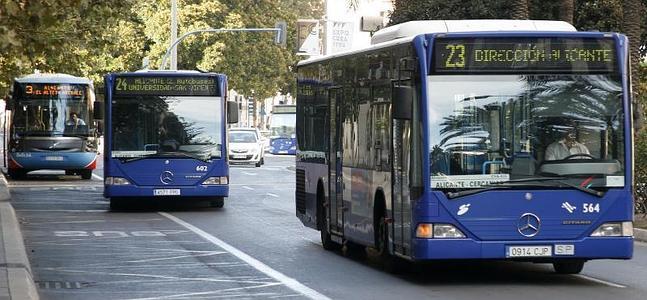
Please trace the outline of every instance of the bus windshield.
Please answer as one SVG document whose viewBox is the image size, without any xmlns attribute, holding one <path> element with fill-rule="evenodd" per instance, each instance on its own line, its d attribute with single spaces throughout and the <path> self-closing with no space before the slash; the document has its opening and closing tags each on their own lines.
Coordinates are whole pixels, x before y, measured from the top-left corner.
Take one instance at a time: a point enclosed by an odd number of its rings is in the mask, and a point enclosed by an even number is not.
<svg viewBox="0 0 647 300">
<path fill-rule="evenodd" d="M 200 96 L 123 96 L 115 95 L 112 101 L 112 158 L 121 158 L 163 157 L 172 154 L 179 157 L 194 158 L 205 160 L 221 157 L 222 139 L 222 101 L 220 97 Z"/>
<path fill-rule="evenodd" d="M 73 135 L 88 135 L 89 116 L 88 107 L 90 91 L 89 85 L 73 84 L 58 84 L 24 83 L 17 86 L 15 94 L 15 107 L 13 113 L 13 124 L 16 136 L 48 136 Z"/>
<path fill-rule="evenodd" d="M 625 147 L 623 125 L 622 86 L 618 75 L 609 74 L 495 75 L 434 75 L 428 76 L 429 104 L 429 129 L 432 187 L 440 189 L 457 189 L 478 188 L 521 178 L 575 178 L 586 187 L 601 187 L 624 186 L 624 163 Z M 545 181 L 542 185 L 558 184 Z"/>
<path fill-rule="evenodd" d="M 292 138 L 296 137 L 295 136 L 296 114 L 273 114 L 272 116 L 270 128 L 271 133 L 269 134 L 273 137 Z"/>
</svg>

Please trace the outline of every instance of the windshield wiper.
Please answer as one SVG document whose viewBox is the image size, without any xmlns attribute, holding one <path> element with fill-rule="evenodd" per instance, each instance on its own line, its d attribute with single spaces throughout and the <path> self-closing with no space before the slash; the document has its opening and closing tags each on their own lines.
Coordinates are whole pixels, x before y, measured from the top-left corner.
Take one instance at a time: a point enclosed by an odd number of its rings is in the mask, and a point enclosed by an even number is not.
<svg viewBox="0 0 647 300">
<path fill-rule="evenodd" d="M 202 161 L 207 161 L 211 159 L 211 157 L 207 157 L 199 156 L 198 155 L 187 152 L 175 151 L 165 151 L 163 152 L 159 152 L 154 156 L 157 157 L 179 157 L 190 158 Z"/>
<path fill-rule="evenodd" d="M 500 182 L 493 182 L 478 189 L 469 190 L 465 190 L 457 192 L 448 192 L 446 196 L 450 199 L 497 189 L 507 189 L 515 187 L 537 186 L 530 183 L 535 182 L 555 181 L 563 186 L 567 186 L 578 190 L 601 198 L 605 193 L 590 188 L 584 187 L 565 181 L 566 177 L 532 177 L 530 178 L 523 178 Z M 541 185 L 543 186 L 550 187 L 550 185 Z"/>
</svg>

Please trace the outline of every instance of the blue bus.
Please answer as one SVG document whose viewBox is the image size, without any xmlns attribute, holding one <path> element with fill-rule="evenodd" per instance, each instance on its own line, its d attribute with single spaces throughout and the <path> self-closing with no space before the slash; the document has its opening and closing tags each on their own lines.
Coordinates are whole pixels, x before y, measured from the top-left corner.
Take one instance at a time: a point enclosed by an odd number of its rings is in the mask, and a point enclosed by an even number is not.
<svg viewBox="0 0 647 300">
<path fill-rule="evenodd" d="M 179 198 L 183 200 L 207 200 L 215 207 L 222 207 L 229 192 L 229 172 L 227 154 L 227 122 L 236 123 L 238 115 L 237 106 L 227 103 L 227 80 L 225 75 L 190 71 L 140 71 L 138 72 L 110 74 L 105 76 L 105 100 L 104 181 L 105 185 L 104 196 L 110 199 L 111 209 L 121 209 L 143 197 L 160 199 L 169 198 Z"/>
<path fill-rule="evenodd" d="M 586 261 L 594 259 L 630 259 L 633 254 L 633 157 L 631 108 L 626 37 L 618 33 L 577 32 L 570 24 L 556 21 L 459 20 L 451 21 L 413 21 L 377 31 L 369 48 L 300 62 L 298 66 L 297 99 L 296 214 L 305 226 L 320 230 L 323 249 L 335 249 L 345 245 L 352 249 L 375 248 L 389 269 L 401 261 L 488 259 L 551 263 L 558 274 L 580 273 Z"/>
<path fill-rule="evenodd" d="M 280 105 L 274 105 L 272 109 L 270 123 L 270 136 L 269 153 L 274 154 L 287 154 L 292 155 L 296 154 L 297 142 L 295 133 L 296 111 L 296 105 L 286 105 L 282 104 Z"/>
<path fill-rule="evenodd" d="M 88 79 L 64 74 L 53 74 L 37 73 L 15 79 L 5 107 L 5 121 L 3 145 L 4 153 L 4 162 L 9 176 L 15 179 L 21 179 L 30 171 L 45 169 L 64 170 L 67 175 L 79 175 L 84 179 L 91 179 L 93 171 L 96 167 L 98 141 L 97 120 L 101 118 L 100 113 L 101 108 L 95 109 L 95 99 L 93 83 Z"/>
</svg>

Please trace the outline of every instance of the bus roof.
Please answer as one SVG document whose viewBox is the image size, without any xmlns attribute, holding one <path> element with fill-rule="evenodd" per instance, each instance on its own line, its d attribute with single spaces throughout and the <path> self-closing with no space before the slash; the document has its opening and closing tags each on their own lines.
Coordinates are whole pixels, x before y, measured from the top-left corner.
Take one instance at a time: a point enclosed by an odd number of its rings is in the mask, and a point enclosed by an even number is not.
<svg viewBox="0 0 647 300">
<path fill-rule="evenodd" d="M 371 42 L 371 46 L 365 48 L 346 51 L 329 55 L 313 57 L 299 62 L 296 66 L 301 66 L 316 62 L 347 55 L 409 42 L 416 36 L 422 34 L 467 32 L 494 32 L 499 31 L 503 32 L 526 31 L 571 32 L 577 32 L 576 28 L 567 22 L 561 21 L 539 20 L 513 20 L 492 19 L 488 20 L 431 20 L 411 21 L 387 27 L 376 32 L 373 36 Z"/>
<path fill-rule="evenodd" d="M 438 33 L 468 32 L 517 31 L 578 31 L 569 23 L 562 21 L 536 20 L 510 20 L 492 19 L 490 20 L 435 20 L 413 21 L 403 23 L 387 27 L 376 32 L 371 39 L 371 44 L 373 45 L 402 38 L 411 37 L 421 34 Z"/>
<path fill-rule="evenodd" d="M 92 84 L 92 81 L 90 79 L 82 77 L 78 77 L 67 74 L 57 73 L 34 73 L 26 76 L 14 79 L 17 83 L 50 83 L 73 84 Z"/>
</svg>

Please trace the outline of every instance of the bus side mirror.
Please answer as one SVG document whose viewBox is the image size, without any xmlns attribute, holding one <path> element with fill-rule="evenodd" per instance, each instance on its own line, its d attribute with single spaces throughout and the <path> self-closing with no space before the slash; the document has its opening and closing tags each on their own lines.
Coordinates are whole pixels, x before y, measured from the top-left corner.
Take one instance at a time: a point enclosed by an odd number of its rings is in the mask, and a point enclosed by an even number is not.
<svg viewBox="0 0 647 300">
<path fill-rule="evenodd" d="M 102 120 L 104 115 L 104 109 L 103 102 L 97 101 L 94 102 L 93 113 L 93 118 L 96 120 Z"/>
<path fill-rule="evenodd" d="M 394 86 L 392 94 L 392 113 L 394 119 L 408 120 L 412 119 L 413 90 L 413 88 L 409 86 Z"/>
<path fill-rule="evenodd" d="M 239 115 L 238 104 L 234 101 L 227 101 L 227 123 L 230 124 L 238 123 L 238 113 Z"/>
<path fill-rule="evenodd" d="M 97 133 L 99 136 L 103 135 L 104 129 L 104 122 L 101 120 L 97 120 L 96 123 L 97 121 L 96 125 Z"/>
</svg>

